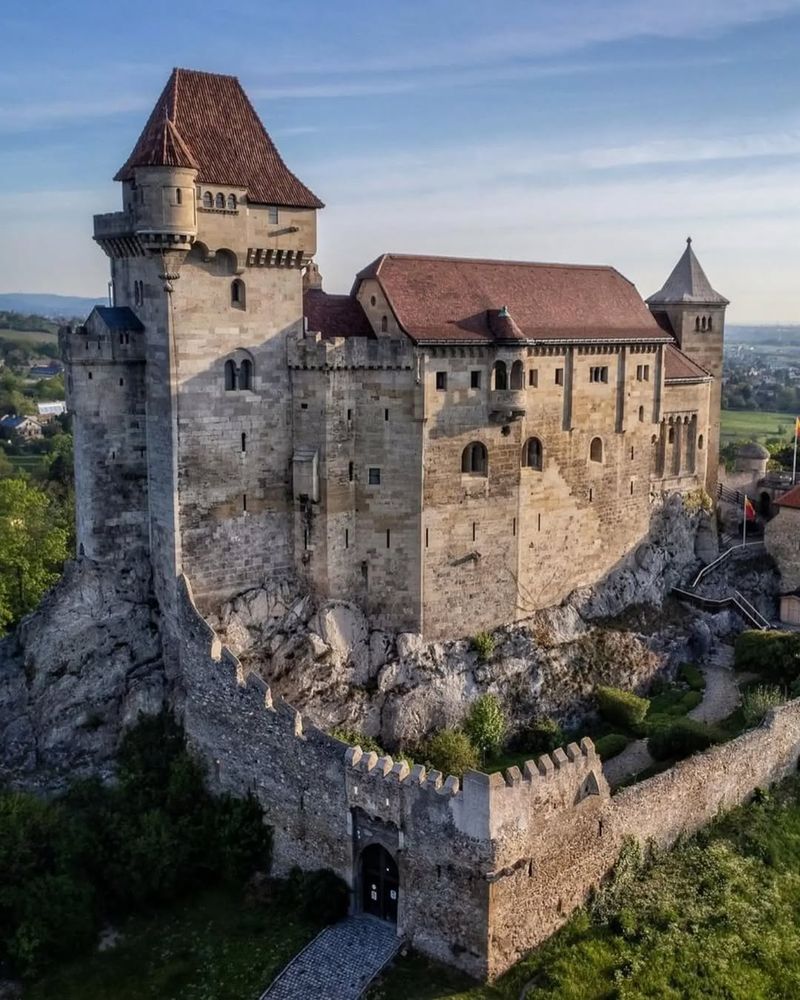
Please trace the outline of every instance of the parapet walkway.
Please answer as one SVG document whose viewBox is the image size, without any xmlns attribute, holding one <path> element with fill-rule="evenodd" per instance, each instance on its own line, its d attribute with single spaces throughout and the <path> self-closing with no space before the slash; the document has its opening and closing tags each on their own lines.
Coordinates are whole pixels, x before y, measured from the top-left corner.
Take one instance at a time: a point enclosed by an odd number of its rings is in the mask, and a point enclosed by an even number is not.
<svg viewBox="0 0 800 1000">
<path fill-rule="evenodd" d="M 358 1000 L 368 985 L 392 958 L 403 943 L 396 933 L 396 926 L 373 917 L 363 915 L 351 917 L 325 929 L 285 967 L 262 996 L 262 1000 Z"/>
</svg>

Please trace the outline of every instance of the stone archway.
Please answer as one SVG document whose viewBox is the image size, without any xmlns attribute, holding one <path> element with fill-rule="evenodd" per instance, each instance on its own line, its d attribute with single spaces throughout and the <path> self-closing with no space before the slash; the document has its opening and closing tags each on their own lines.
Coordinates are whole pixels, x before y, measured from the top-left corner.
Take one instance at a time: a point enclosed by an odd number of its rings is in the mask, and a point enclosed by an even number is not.
<svg viewBox="0 0 800 1000">
<path fill-rule="evenodd" d="M 398 866 L 391 854 L 381 844 L 373 843 L 365 848 L 361 853 L 359 861 L 359 868 L 361 891 L 361 908 L 363 912 L 393 923 L 397 922 L 399 896 L 399 877 Z"/>
</svg>

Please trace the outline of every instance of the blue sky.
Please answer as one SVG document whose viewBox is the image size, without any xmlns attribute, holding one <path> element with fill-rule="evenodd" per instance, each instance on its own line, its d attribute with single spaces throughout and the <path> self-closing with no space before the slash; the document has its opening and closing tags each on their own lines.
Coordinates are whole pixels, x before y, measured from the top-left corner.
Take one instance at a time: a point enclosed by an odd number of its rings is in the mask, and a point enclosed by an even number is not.
<svg viewBox="0 0 800 1000">
<path fill-rule="evenodd" d="M 319 263 L 329 291 L 347 290 L 356 271 L 380 252 L 395 251 L 614 264 L 646 295 L 662 285 L 689 234 L 713 284 L 733 301 L 729 315 L 736 322 L 800 322 L 800 0 L 503 0 L 503 4 L 474 0 L 310 0 L 292 5 L 263 0 L 226 4 L 34 0 L 0 12 L 0 290 L 103 294 L 107 261 L 91 241 L 91 214 L 117 209 L 120 194 L 110 178 L 125 159 L 173 65 L 238 74 L 289 165 L 327 203 L 320 219 Z"/>
</svg>

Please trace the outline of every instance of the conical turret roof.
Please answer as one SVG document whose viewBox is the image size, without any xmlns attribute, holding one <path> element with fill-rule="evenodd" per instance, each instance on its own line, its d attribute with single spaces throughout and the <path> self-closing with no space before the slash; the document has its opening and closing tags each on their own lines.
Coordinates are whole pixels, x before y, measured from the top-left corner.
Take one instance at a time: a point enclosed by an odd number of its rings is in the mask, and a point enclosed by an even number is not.
<svg viewBox="0 0 800 1000">
<path fill-rule="evenodd" d="M 661 305 L 690 303 L 708 305 L 713 304 L 726 305 L 730 302 L 712 287 L 692 249 L 692 241 L 690 236 L 684 252 L 661 290 L 649 297 L 646 301 L 648 305 Z"/>
<path fill-rule="evenodd" d="M 129 170 L 136 167 L 159 166 L 198 168 L 197 160 L 171 120 L 165 116 L 150 120 L 126 166 Z"/>
</svg>

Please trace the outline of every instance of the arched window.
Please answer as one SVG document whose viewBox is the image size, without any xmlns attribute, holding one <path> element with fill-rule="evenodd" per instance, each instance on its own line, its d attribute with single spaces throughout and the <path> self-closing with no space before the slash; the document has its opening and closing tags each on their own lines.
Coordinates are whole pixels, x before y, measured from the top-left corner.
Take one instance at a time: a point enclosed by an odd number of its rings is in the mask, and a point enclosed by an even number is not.
<svg viewBox="0 0 800 1000">
<path fill-rule="evenodd" d="M 215 209 L 225 209 L 225 197 L 220 191 L 215 198 Z"/>
<path fill-rule="evenodd" d="M 211 191 L 204 191 L 202 198 L 202 202 L 203 208 L 209 209 L 213 208 L 213 197 Z"/>
<path fill-rule="evenodd" d="M 602 463 L 603 459 L 603 443 L 600 437 L 596 437 L 591 441 L 590 450 L 590 460 L 593 462 Z"/>
<path fill-rule="evenodd" d="M 381 332 L 388 332 L 388 317 L 385 315 L 381 317 L 381 322 L 380 326 Z"/>
<path fill-rule="evenodd" d="M 480 442 L 471 442 L 464 450 L 462 454 L 462 473 L 487 477 L 488 471 L 488 457 L 486 447 Z"/>
<path fill-rule="evenodd" d="M 701 321 L 700 316 L 696 317 L 695 329 L 699 332 L 701 328 Z"/>
<path fill-rule="evenodd" d="M 508 387 L 508 377 L 506 363 L 503 361 L 496 361 L 493 367 L 493 390 L 506 390 Z"/>
<path fill-rule="evenodd" d="M 232 193 L 227 196 L 227 206 L 228 210 L 236 210 L 237 206 L 237 200 L 236 195 Z"/>
<path fill-rule="evenodd" d="M 697 440 L 697 444 L 698 450 L 702 450 L 704 445 L 704 438 L 702 434 L 700 434 Z"/>
<path fill-rule="evenodd" d="M 238 388 L 241 390 L 246 390 L 251 391 L 253 387 L 253 366 L 251 360 L 243 359 L 239 367 Z"/>
<path fill-rule="evenodd" d="M 670 426 L 668 432 L 668 443 L 673 444 L 675 440 L 675 430 L 673 426 Z"/>
<path fill-rule="evenodd" d="M 638 416 L 639 422 L 644 422 L 645 416 L 645 410 L 644 406 L 640 406 L 638 412 Z"/>
<path fill-rule="evenodd" d="M 233 391 L 237 389 L 236 378 L 236 366 L 233 360 L 226 360 L 224 367 L 224 371 L 225 391 Z"/>
<path fill-rule="evenodd" d="M 527 467 L 541 471 L 543 464 L 543 451 L 541 441 L 535 437 L 531 437 L 526 443 L 523 454 L 523 464 Z"/>
<path fill-rule="evenodd" d="M 703 317 L 701 323 L 701 331 L 706 331 L 707 327 L 707 321 L 706 317 Z"/>
<path fill-rule="evenodd" d="M 708 331 L 712 331 L 712 318 L 713 317 L 709 316 L 707 322 L 707 327 Z"/>
<path fill-rule="evenodd" d="M 140 296 L 139 281 L 135 279 L 134 284 L 134 304 L 138 307 L 141 303 Z"/>
<path fill-rule="evenodd" d="M 524 372 L 522 361 L 515 361 L 512 365 L 511 371 L 510 386 L 511 390 L 523 388 Z"/>
<path fill-rule="evenodd" d="M 231 303 L 232 307 L 244 310 L 246 307 L 246 296 L 245 285 L 242 280 L 237 278 L 231 284 Z"/>
</svg>

